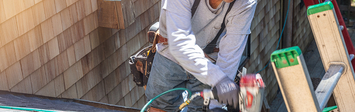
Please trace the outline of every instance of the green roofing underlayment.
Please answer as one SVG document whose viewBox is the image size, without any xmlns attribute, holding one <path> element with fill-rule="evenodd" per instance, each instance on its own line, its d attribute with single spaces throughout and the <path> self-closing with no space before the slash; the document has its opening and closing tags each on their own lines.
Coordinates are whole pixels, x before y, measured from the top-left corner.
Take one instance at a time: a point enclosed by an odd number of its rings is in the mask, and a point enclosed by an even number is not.
<svg viewBox="0 0 355 112">
<path fill-rule="evenodd" d="M 310 6 L 307 10 L 307 14 L 308 16 L 313 14 L 329 10 L 332 10 L 334 7 L 332 3 L 333 2 L 327 1 L 329 2 L 326 2 L 315 5 Z"/>
</svg>

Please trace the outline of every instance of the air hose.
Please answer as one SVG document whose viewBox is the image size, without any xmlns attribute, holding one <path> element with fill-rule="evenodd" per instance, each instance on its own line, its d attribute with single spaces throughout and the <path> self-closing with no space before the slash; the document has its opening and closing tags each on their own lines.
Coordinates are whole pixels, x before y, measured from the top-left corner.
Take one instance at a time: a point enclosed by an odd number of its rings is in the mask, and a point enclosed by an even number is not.
<svg viewBox="0 0 355 112">
<path fill-rule="evenodd" d="M 144 112 L 148 106 L 149 105 L 156 99 L 163 95 L 173 91 L 180 90 L 184 90 L 188 91 L 188 98 L 192 97 L 191 96 L 191 91 L 186 88 L 173 88 L 175 89 L 171 89 L 162 93 L 158 95 L 152 99 L 147 103 L 146 102 L 146 106 L 145 104 L 144 106 L 141 110 L 140 112 Z"/>
<path fill-rule="evenodd" d="M 322 112 L 329 112 L 337 108 L 337 106 L 334 106 L 330 107 L 324 108 Z"/>
<path fill-rule="evenodd" d="M 0 108 L 7 109 L 21 110 L 24 111 L 32 111 L 47 112 L 55 112 L 57 111 L 51 110 L 38 109 L 32 108 L 28 108 L 18 107 L 4 106 L 0 106 Z"/>
</svg>

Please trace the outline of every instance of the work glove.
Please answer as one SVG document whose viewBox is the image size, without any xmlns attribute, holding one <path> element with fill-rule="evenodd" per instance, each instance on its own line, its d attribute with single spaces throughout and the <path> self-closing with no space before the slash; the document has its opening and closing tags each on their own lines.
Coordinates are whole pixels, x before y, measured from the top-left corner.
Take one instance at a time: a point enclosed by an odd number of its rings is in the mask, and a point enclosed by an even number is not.
<svg viewBox="0 0 355 112">
<path fill-rule="evenodd" d="M 216 99 L 220 102 L 219 103 L 227 104 L 234 107 L 234 108 L 238 108 L 237 107 L 239 103 L 239 86 L 237 84 L 227 77 L 225 77 L 217 83 L 215 87 L 212 88 L 212 91 L 215 97 L 217 96 L 218 97 L 214 99 Z"/>
</svg>

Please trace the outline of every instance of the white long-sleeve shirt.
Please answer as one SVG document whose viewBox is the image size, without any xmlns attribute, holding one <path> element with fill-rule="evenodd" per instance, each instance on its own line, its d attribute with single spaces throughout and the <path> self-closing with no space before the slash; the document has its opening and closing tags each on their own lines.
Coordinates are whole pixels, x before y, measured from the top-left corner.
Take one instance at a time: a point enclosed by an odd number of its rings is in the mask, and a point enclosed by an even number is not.
<svg viewBox="0 0 355 112">
<path fill-rule="evenodd" d="M 220 38 L 218 46 L 220 51 L 214 56 L 218 56 L 216 64 L 214 64 L 205 57 L 201 48 L 203 48 L 212 41 L 221 27 L 226 10 L 228 9 L 229 3 L 222 2 L 220 6 L 216 9 L 211 8 L 209 4 L 209 0 L 201 0 L 201 1 L 192 19 L 191 16 L 191 8 L 195 0 L 162 0 L 162 8 L 160 18 L 160 34 L 164 37 L 168 38 L 169 45 L 157 44 L 157 50 L 160 54 L 177 63 L 203 83 L 213 86 L 220 80 L 226 76 L 227 76 L 233 80 L 235 77 L 242 54 L 246 44 L 248 36 L 246 35 L 250 34 L 250 25 L 255 12 L 256 0 L 236 0 L 231 10 L 227 15 L 225 20 L 226 26 L 226 32 L 224 36 Z"/>
</svg>

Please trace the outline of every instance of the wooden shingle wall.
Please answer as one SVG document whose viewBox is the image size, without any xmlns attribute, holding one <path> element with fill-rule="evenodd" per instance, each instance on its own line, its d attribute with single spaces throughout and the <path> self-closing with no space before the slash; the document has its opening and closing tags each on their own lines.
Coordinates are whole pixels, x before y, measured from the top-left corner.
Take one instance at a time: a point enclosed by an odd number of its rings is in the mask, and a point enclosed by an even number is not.
<svg viewBox="0 0 355 112">
<path fill-rule="evenodd" d="M 250 59 L 246 65 L 249 73 L 254 73 L 264 68 L 268 64 L 270 57 L 271 53 L 275 50 L 281 33 L 283 20 L 281 14 L 283 9 L 282 6 L 282 0 L 258 0 L 258 3 L 254 17 L 251 27 Z M 299 46 L 303 51 L 305 48 L 313 38 L 306 14 L 306 7 L 301 7 L 301 0 L 294 0 L 293 32 L 293 46 Z M 264 70 L 260 72 L 266 85 L 265 95 L 269 103 L 274 99 L 278 90 L 278 86 L 276 78 L 272 69 L 271 64 L 269 64 Z"/>
<path fill-rule="evenodd" d="M 313 39 L 314 39 L 313 36 L 312 30 L 309 23 L 307 16 L 307 10 L 305 5 L 300 2 L 303 0 L 294 0 L 294 5 L 293 30 L 293 41 L 292 45 L 295 46 L 299 46 L 304 53 L 306 49 L 306 48 Z"/>
<path fill-rule="evenodd" d="M 130 74 L 128 62 L 128 58 L 139 49 L 148 45 L 148 41 L 145 36 L 149 26 L 158 20 L 160 9 L 160 4 L 159 0 L 122 0 L 122 3 L 127 7 L 123 7 L 125 28 L 120 30 L 99 27 L 98 23 L 99 19 L 98 16 L 100 5 L 97 0 L 0 0 L 0 90 L 48 96 L 52 97 L 77 98 L 108 103 L 140 108 L 144 105 L 146 101 L 143 88 L 136 86 Z"/>
<path fill-rule="evenodd" d="M 277 43 L 281 30 L 281 11 L 282 9 L 281 4 L 281 0 L 258 0 L 258 2 L 255 13 L 252 23 L 251 27 L 250 44 L 250 59 L 245 66 L 248 70 L 248 73 L 254 73 L 260 70 L 268 63 L 271 53 L 275 50 Z M 269 66 L 264 70 L 260 72 L 266 85 L 265 94 L 267 99 L 270 103 L 276 95 L 278 88 L 277 81 L 271 66 Z"/>
</svg>

